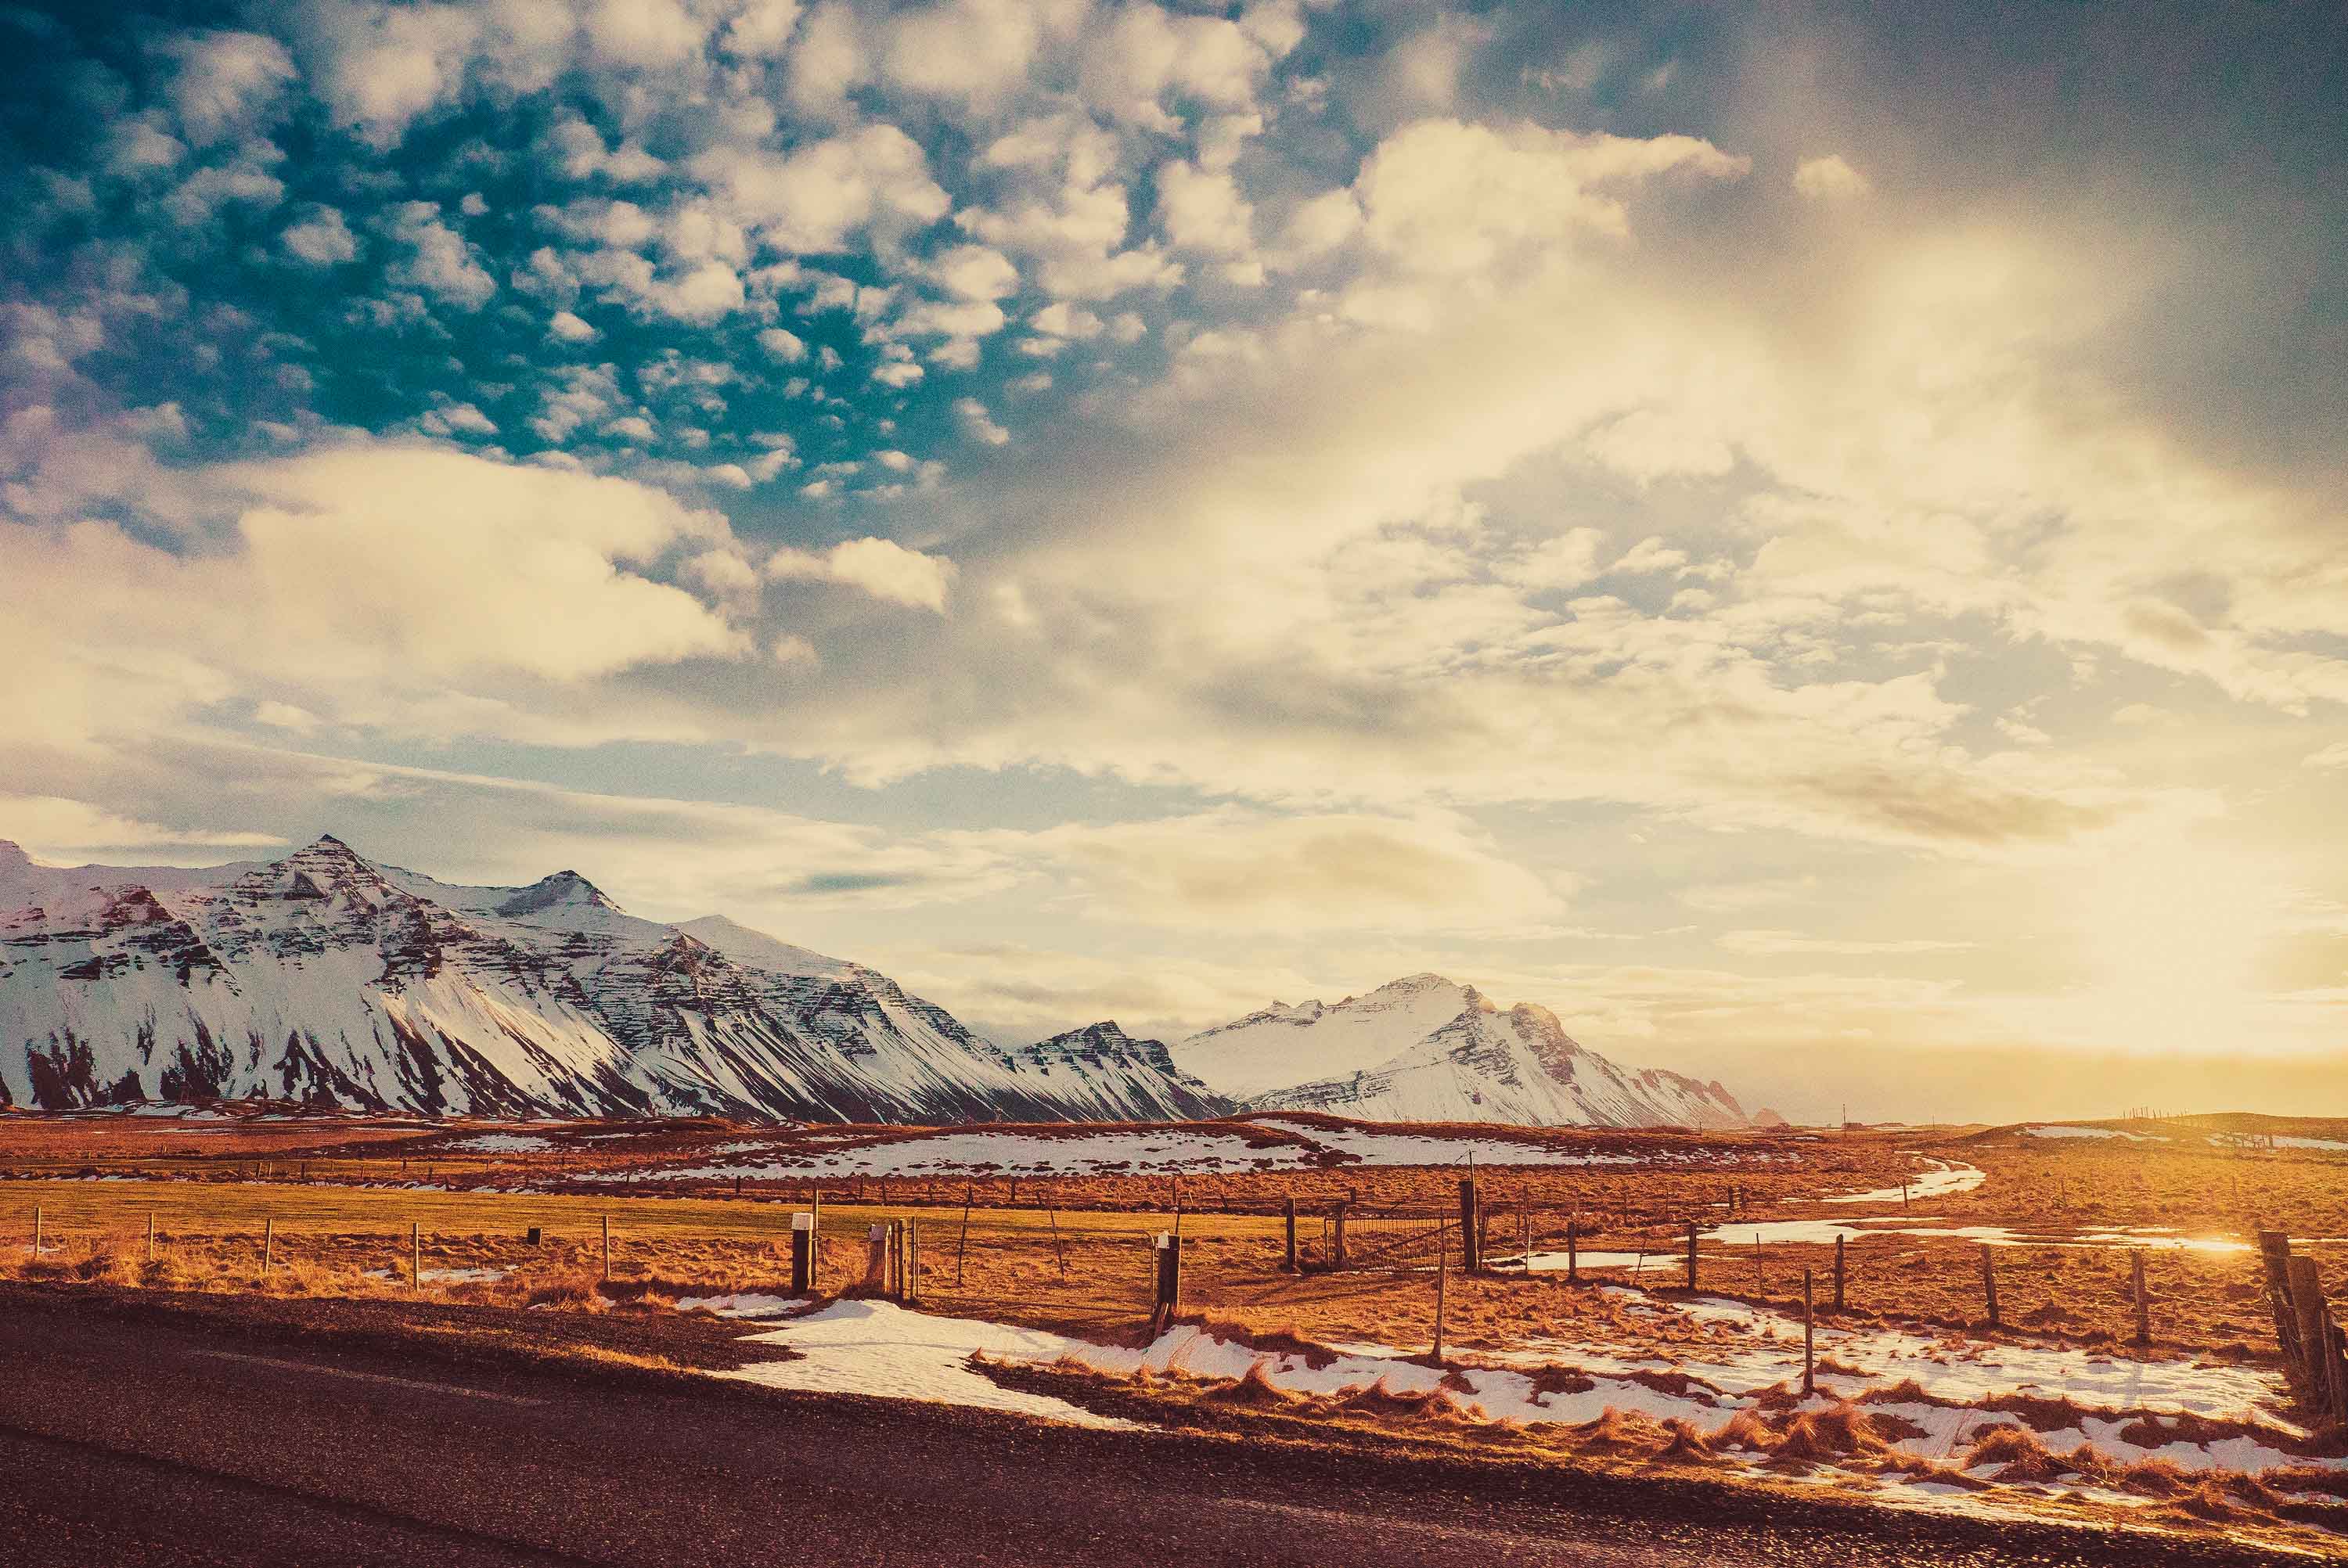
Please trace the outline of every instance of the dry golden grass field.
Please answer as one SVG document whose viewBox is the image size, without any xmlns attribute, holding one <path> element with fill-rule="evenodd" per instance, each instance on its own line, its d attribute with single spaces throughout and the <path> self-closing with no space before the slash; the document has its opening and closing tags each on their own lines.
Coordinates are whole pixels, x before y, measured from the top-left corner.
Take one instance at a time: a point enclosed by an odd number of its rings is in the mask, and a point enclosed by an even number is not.
<svg viewBox="0 0 2348 1568">
<path fill-rule="evenodd" d="M 881 1218 L 918 1222 L 921 1295 L 932 1307 L 1101 1335 L 1137 1330 L 1150 1302 L 1150 1236 L 1181 1219 L 1185 1308 L 1263 1336 L 1414 1344 L 1432 1337 L 1436 1290 L 1432 1219 L 1381 1220 L 1379 1214 L 1455 1213 L 1463 1166 L 1326 1165 L 1218 1173 L 748 1176 L 669 1177 L 664 1171 L 705 1169 L 729 1146 L 754 1169 L 924 1139 L 919 1129 L 753 1129 L 712 1122 L 487 1128 L 337 1118 L 208 1121 L 0 1116 L 0 1274 L 218 1290 L 365 1296 L 412 1294 L 411 1226 L 419 1234 L 426 1296 L 623 1310 L 783 1286 L 789 1216 L 820 1194 L 827 1289 L 860 1273 L 866 1226 Z M 2140 1229 L 2156 1346 L 2257 1358 L 2274 1350 L 2253 1253 L 2162 1245 L 2172 1238 L 2248 1238 L 2262 1227 L 2291 1233 L 2348 1291 L 2348 1161 L 2328 1149 L 2214 1148 L 2202 1129 L 2169 1125 L 2166 1143 L 1914 1130 L 1780 1136 L 1569 1132 L 1532 1135 L 1560 1154 L 1678 1162 L 1667 1164 L 1486 1165 L 1477 1172 L 1488 1254 L 1500 1271 L 1446 1281 L 1448 1337 L 1462 1348 L 1601 1327 L 1609 1338 L 1663 1331 L 1622 1313 L 1622 1297 L 1512 1267 L 1529 1235 L 1536 1255 L 1562 1251 L 1570 1221 L 1583 1250 L 1644 1261 L 1591 1270 L 1590 1278 L 1656 1289 L 1683 1284 L 1685 1225 L 1705 1228 L 1698 1283 L 1704 1292 L 1797 1304 L 1807 1268 L 1827 1304 L 1834 1247 L 1769 1236 L 1776 1223 L 1899 1216 L 1848 1245 L 1847 1314 L 1988 1333 L 1978 1239 L 1983 1228 L 2024 1242 L 1993 1249 L 2003 1334 L 2093 1345 L 2134 1337 L 2129 1248 L 2082 1239 Z M 1980 1185 L 1910 1204 L 1827 1205 L 1826 1195 L 1896 1187 L 1930 1162 L 1962 1163 L 1984 1173 Z M 1329 1206 L 1348 1203 L 1350 1268 L 1325 1272 Z M 1283 1270 L 1282 1200 L 1297 1204 L 1303 1272 Z M 1207 1124 L 1275 1151 L 1292 1133 L 1241 1122 Z M 1020 1136 L 1081 1139 L 1085 1130 L 1030 1129 Z M 613 1234 L 611 1285 L 602 1281 L 605 1222 Z M 480 1138 L 527 1145 L 481 1153 Z M 30 1250 L 36 1208 L 44 1248 Z"/>
</svg>

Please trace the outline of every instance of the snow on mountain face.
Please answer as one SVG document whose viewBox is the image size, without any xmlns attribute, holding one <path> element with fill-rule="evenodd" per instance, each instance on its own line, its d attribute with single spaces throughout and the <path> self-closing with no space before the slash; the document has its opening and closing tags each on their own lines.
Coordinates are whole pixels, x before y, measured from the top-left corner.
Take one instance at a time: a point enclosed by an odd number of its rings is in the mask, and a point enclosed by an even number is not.
<svg viewBox="0 0 2348 1568">
<path fill-rule="evenodd" d="M 1371 992 L 1327 1007 L 1314 999 L 1292 1008 L 1282 1003 L 1186 1039 L 1172 1047 L 1173 1061 L 1220 1093 L 1245 1101 L 1314 1080 L 1344 1074 L 1389 1059 L 1468 1011 L 1491 1006 L 1472 989 L 1429 973 L 1395 980 Z"/>
<path fill-rule="evenodd" d="M 1420 974 L 1324 1009 L 1315 1001 L 1296 1009 L 1280 1005 L 1179 1042 L 1171 1058 L 1213 1088 L 1260 1109 L 1310 1109 L 1370 1121 L 1459 1121 L 1537 1125 L 1740 1127 L 1747 1122 L 1742 1108 L 1722 1086 L 1657 1070 L 1629 1071 L 1572 1040 L 1552 1012 L 1528 1003 L 1504 1012 L 1473 988 Z"/>
<path fill-rule="evenodd" d="M 0 840 L 0 1094 L 8 1103 L 58 1107 L 161 1099 L 265 1096 L 373 1110 L 511 1115 L 697 1114 L 919 1122 L 1156 1116 L 1196 1090 L 1143 1051 L 1046 1076 L 1025 1067 L 882 975 L 712 918 L 679 927 L 631 917 L 573 871 L 520 888 L 468 888 L 368 861 L 329 836 L 281 860 L 192 870 L 41 866 Z"/>
<path fill-rule="evenodd" d="M 1166 1043 L 1154 1040 L 1134 1040 L 1113 1021 L 1101 1021 L 1008 1052 L 1015 1070 L 1046 1081 L 1064 1097 L 1089 1100 L 1102 1108 L 1094 1113 L 1099 1119 L 1192 1120 L 1220 1116 L 1236 1108 L 1232 1102 L 1210 1091 L 1205 1084 L 1176 1067 Z M 1113 1110 L 1108 1107 L 1147 1105 L 1148 1110 Z"/>
</svg>

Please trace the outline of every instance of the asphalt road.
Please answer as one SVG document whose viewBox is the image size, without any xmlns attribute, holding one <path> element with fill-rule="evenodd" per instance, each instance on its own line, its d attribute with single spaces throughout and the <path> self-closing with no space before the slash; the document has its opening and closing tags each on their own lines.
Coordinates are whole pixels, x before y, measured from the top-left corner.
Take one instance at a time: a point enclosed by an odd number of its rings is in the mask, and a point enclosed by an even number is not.
<svg viewBox="0 0 2348 1568">
<path fill-rule="evenodd" d="M 17 1564 L 493 1564 L 518 1563 L 1018 1565 L 1426 1564 L 1630 1565 L 1899 1564 L 1910 1568 L 2127 1562 L 2106 1543 L 2086 1554 L 1981 1536 L 1963 1545 L 1684 1516 L 1684 1506 L 1599 1507 L 1568 1497 L 1465 1495 L 1458 1481 L 1322 1452 L 1051 1429 L 973 1412 L 809 1397 L 617 1387 L 562 1373 L 459 1371 L 423 1358 L 362 1354 L 12 1303 L 0 1317 L 0 1563 Z"/>
</svg>

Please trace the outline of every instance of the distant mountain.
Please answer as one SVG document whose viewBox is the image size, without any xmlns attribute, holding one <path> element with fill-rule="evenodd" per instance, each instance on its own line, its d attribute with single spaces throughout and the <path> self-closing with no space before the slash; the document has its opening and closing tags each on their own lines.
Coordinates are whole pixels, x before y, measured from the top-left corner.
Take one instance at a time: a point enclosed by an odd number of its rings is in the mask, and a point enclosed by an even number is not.
<svg viewBox="0 0 2348 1568">
<path fill-rule="evenodd" d="M 1279 1004 L 1176 1043 L 1170 1061 L 1213 1090 L 1258 1109 L 1311 1109 L 1368 1120 L 1483 1122 L 1536 1125 L 1742 1127 L 1748 1118 L 1725 1088 L 1661 1070 L 1627 1070 L 1571 1040 L 1552 1012 L 1528 1003 L 1504 1011 L 1471 987 L 1421 973 L 1334 1004 Z"/>
<path fill-rule="evenodd" d="M 466 887 L 367 859 L 330 835 L 281 860 L 190 868 L 45 867 L 0 840 L 0 1101 L 51 1108 L 154 1100 L 263 1097 L 366 1110 L 515 1115 L 724 1114 L 753 1118 L 909 1122 L 1153 1118 L 1222 1109 L 1152 1042 L 1070 1037 L 1007 1053 L 874 969 L 794 947 L 716 917 L 674 926 L 631 917 L 577 872 L 562 871 L 524 887 Z"/>
<path fill-rule="evenodd" d="M 1233 1101 L 1212 1092 L 1202 1081 L 1175 1067 L 1168 1045 L 1157 1040 L 1133 1040 L 1113 1021 L 1101 1021 L 1007 1052 L 1024 1080 L 1031 1075 L 1064 1098 L 1088 1099 L 1099 1107 L 1095 1113 L 1099 1119 L 1205 1119 L 1226 1114 L 1237 1108 Z"/>
</svg>

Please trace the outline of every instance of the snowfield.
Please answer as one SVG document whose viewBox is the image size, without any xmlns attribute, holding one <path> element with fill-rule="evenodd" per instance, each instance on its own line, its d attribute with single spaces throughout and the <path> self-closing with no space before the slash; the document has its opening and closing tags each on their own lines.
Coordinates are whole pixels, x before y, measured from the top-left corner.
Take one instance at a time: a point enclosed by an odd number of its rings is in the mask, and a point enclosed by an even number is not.
<svg viewBox="0 0 2348 1568">
<path fill-rule="evenodd" d="M 1131 1426 L 1056 1398 L 1002 1388 L 974 1368 L 977 1359 L 1128 1378 L 1142 1371 L 1224 1381 L 1251 1375 L 1297 1395 L 1343 1395 L 1376 1387 L 1405 1395 L 1444 1389 L 1460 1405 L 1498 1421 L 1578 1426 L 1621 1410 L 1717 1432 L 1764 1392 L 1797 1389 L 1803 1352 L 1799 1320 L 1725 1298 L 1659 1301 L 1621 1287 L 1605 1287 L 1640 1317 L 1676 1316 L 1716 1331 L 1715 1342 L 1670 1359 L 1626 1347 L 1538 1340 L 1504 1351 L 1465 1350 L 1441 1369 L 1417 1359 L 1418 1348 L 1370 1344 L 1332 1346 L 1321 1354 L 1265 1350 L 1184 1324 L 1137 1349 L 973 1319 L 929 1317 L 883 1301 L 845 1301 L 776 1324 L 749 1341 L 787 1347 L 803 1358 L 722 1374 L 776 1387 L 961 1404 L 1091 1426 Z M 2289 1395 L 2279 1374 L 2195 1361 L 2140 1361 L 2096 1351 L 1938 1338 L 1891 1328 L 1826 1327 L 1818 1332 L 1819 1394 L 1796 1408 L 1826 1411 L 1849 1399 L 1889 1421 L 1895 1452 L 1922 1465 L 1954 1463 L 1990 1429 L 2028 1426 L 2018 1414 L 1981 1405 L 2014 1395 L 2068 1406 L 2072 1424 L 2035 1433 L 2049 1452 L 2066 1456 L 2088 1445 L 2113 1460 L 2165 1460 L 2191 1473 L 2222 1469 L 2255 1474 L 2293 1466 L 2348 1470 L 2348 1459 L 2309 1459 L 2292 1451 L 2308 1434 L 2278 1412 Z M 2011 1497 L 2080 1491 L 2083 1477 L 2046 1483 L 2002 1480 L 1986 1461 L 1966 1473 L 1997 1486 L 1986 1492 L 1894 1475 L 1879 1483 L 1881 1501 L 1996 1511 L 2001 1491 Z M 788 1307 L 770 1298 L 722 1298 L 691 1304 L 757 1318 Z M 2135 1509 L 2149 1500 L 2116 1491 L 2106 1501 Z"/>
<path fill-rule="evenodd" d="M 1331 1165 L 1413 1166 L 1633 1167 L 1760 1163 L 1795 1158 L 1773 1151 L 1578 1150 L 1502 1137 L 1402 1132 L 1267 1118 L 1254 1123 L 1282 1136 L 1252 1144 L 1242 1132 L 1206 1129 L 1073 1129 L 1064 1133 L 970 1129 L 946 1130 L 871 1143 L 870 1133 L 795 1135 L 786 1146 L 753 1138 L 730 1140 L 709 1152 L 721 1162 L 581 1174 L 585 1181 L 780 1179 L 832 1176 L 880 1178 L 973 1173 L 1024 1175 L 1287 1170 Z"/>
<path fill-rule="evenodd" d="M 1134 1423 L 1096 1414 L 1059 1399 L 1004 1388 L 969 1366 L 972 1355 L 983 1354 L 1009 1361 L 1052 1363 L 1082 1342 L 1046 1333 L 973 1319 L 932 1317 L 881 1301 L 848 1299 L 797 1318 L 771 1331 L 749 1337 L 751 1343 L 785 1345 L 799 1355 L 798 1359 L 757 1364 L 717 1375 L 773 1388 L 922 1400 L 1010 1412 L 1098 1429 L 1132 1430 Z"/>
<path fill-rule="evenodd" d="M 1293 1144 L 1252 1147 L 1238 1135 L 1184 1131 L 1081 1132 L 1065 1136 L 976 1131 L 948 1132 L 826 1152 L 807 1152 L 768 1160 L 667 1168 L 644 1173 L 665 1179 L 765 1179 L 819 1175 L 888 1177 L 971 1172 L 1078 1174 L 1145 1171 L 1244 1171 L 1293 1168 L 1308 1162 L 1311 1152 Z M 585 1174 L 582 1180 L 626 1180 L 626 1173 Z M 758 1146 L 745 1143 L 729 1146 L 746 1151 Z"/>
</svg>

